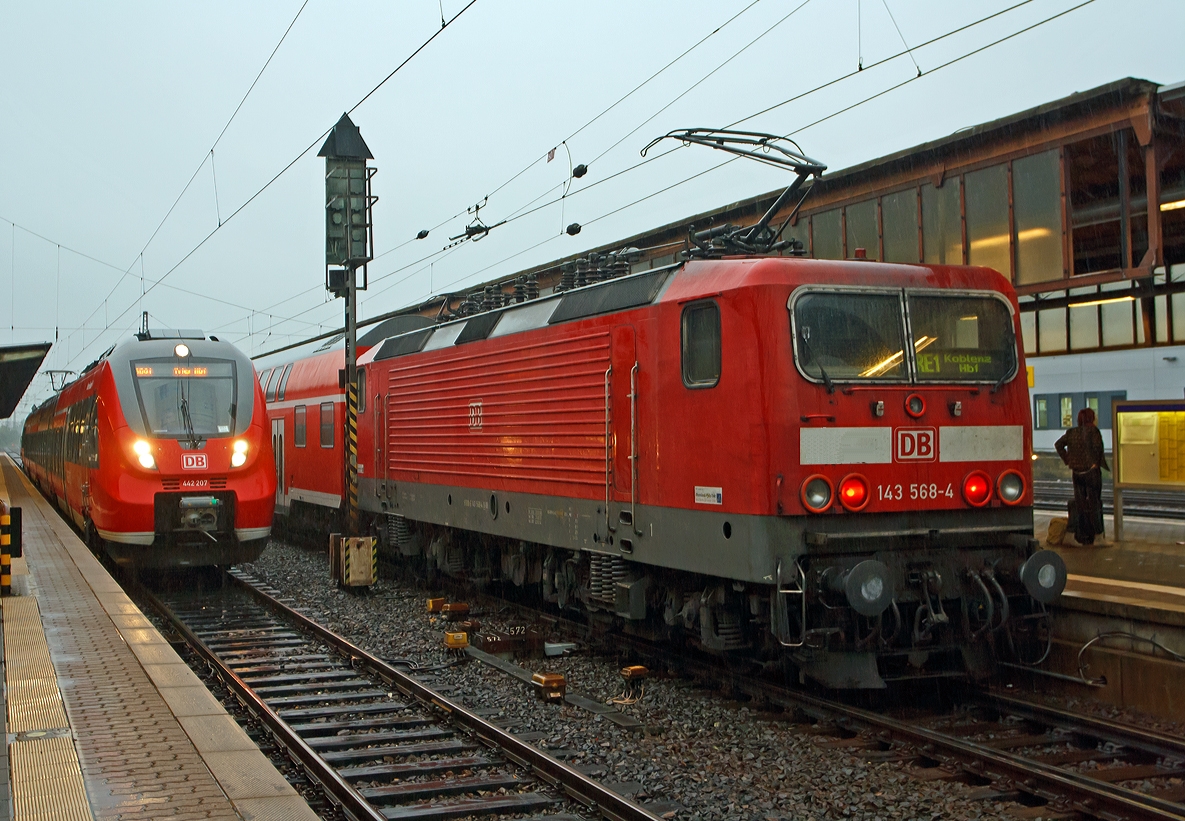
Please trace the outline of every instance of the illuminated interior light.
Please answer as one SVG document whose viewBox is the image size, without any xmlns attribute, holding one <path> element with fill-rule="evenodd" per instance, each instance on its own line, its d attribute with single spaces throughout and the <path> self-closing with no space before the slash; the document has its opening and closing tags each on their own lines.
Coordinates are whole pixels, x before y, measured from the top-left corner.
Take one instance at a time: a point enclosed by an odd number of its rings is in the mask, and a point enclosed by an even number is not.
<svg viewBox="0 0 1185 821">
<path fill-rule="evenodd" d="M 1003 234 L 970 241 L 970 249 L 974 251 L 1006 245 L 1009 241 L 1009 234 Z M 1021 242 L 1048 237 L 1052 235 L 1052 231 L 1045 227 L 1021 230 L 1017 234 L 1017 240 Z"/>
<path fill-rule="evenodd" d="M 1121 303 L 1135 301 L 1135 296 L 1128 295 L 1119 297 L 1102 299 L 1079 303 L 1075 303 L 1070 307 L 1085 307 Z"/>
<path fill-rule="evenodd" d="M 1159 205 L 1161 212 L 1185 209 L 1185 199 L 1183 199 Z"/>
</svg>

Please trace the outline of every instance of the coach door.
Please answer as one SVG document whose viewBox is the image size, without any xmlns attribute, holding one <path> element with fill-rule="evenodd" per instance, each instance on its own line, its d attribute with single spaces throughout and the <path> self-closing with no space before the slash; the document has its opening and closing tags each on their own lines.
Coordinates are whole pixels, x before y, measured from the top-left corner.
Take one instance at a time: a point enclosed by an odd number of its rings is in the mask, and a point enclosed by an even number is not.
<svg viewBox="0 0 1185 821">
<path fill-rule="evenodd" d="M 611 466 L 613 495 L 617 501 L 630 502 L 636 474 L 635 442 L 637 425 L 637 406 L 634 394 L 637 380 L 637 367 L 634 329 L 630 326 L 617 326 L 611 332 L 611 373 L 609 379 L 609 426 L 610 440 L 607 446 Z"/>
<path fill-rule="evenodd" d="M 275 463 L 276 477 L 276 494 L 275 505 L 278 511 L 286 505 L 286 481 L 284 467 L 284 418 L 272 419 L 272 443 Z"/>
</svg>

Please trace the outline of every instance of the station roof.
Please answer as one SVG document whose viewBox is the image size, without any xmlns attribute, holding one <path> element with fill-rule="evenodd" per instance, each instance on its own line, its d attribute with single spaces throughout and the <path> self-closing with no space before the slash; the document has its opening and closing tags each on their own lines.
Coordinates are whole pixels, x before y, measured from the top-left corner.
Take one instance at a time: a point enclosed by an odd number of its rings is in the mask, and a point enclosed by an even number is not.
<svg viewBox="0 0 1185 821">
<path fill-rule="evenodd" d="M 0 347 L 0 419 L 6 419 L 12 414 L 41 365 L 51 346 L 51 342 Z"/>
</svg>

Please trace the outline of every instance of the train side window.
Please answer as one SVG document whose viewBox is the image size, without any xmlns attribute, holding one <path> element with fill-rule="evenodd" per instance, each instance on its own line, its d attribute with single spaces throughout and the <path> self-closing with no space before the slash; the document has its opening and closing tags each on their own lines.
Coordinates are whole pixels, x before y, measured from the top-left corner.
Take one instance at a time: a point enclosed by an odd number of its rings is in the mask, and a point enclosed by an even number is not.
<svg viewBox="0 0 1185 821">
<path fill-rule="evenodd" d="M 721 328 L 719 307 L 713 300 L 688 305 L 682 313 L 682 371 L 685 385 L 690 388 L 710 388 L 718 383 L 721 372 Z"/>
<path fill-rule="evenodd" d="M 285 366 L 280 376 L 279 382 L 276 395 L 278 401 L 283 401 L 286 393 L 286 387 L 293 365 L 290 363 Z"/>
<path fill-rule="evenodd" d="M 332 448 L 334 445 L 334 406 L 332 402 L 320 403 L 320 444 L 322 448 Z"/>
<path fill-rule="evenodd" d="M 1065 394 L 1060 397 L 1060 428 L 1066 429 L 1075 427 L 1075 418 L 1073 407 L 1073 397 Z"/>
<path fill-rule="evenodd" d="M 1048 422 L 1048 400 L 1044 397 L 1037 397 L 1035 400 L 1036 413 L 1035 414 L 1035 427 L 1038 429 L 1046 429 L 1049 427 Z"/>
<path fill-rule="evenodd" d="M 273 370 L 269 369 L 259 373 L 259 382 L 262 388 L 266 390 L 267 384 Z"/>
<path fill-rule="evenodd" d="M 366 371 L 363 369 L 358 369 L 357 374 L 357 412 L 360 414 L 366 412 L 367 382 Z"/>
<path fill-rule="evenodd" d="M 265 390 L 265 402 L 275 402 L 283 368 L 276 367 L 272 372 L 269 378 L 267 386 Z"/>
<path fill-rule="evenodd" d="M 302 405 L 294 407 L 294 427 L 293 442 L 295 447 L 302 448 L 306 447 L 306 434 L 307 430 L 306 421 L 306 407 Z"/>
</svg>

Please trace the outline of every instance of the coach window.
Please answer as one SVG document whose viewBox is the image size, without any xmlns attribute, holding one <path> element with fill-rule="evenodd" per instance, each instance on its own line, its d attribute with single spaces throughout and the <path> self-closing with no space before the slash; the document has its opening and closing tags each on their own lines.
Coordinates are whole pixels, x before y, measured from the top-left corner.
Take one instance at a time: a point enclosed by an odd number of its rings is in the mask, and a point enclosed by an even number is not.
<svg viewBox="0 0 1185 821">
<path fill-rule="evenodd" d="M 367 386 L 366 371 L 359 368 L 357 372 L 357 412 L 360 414 L 366 411 Z"/>
<path fill-rule="evenodd" d="M 267 385 L 272 373 L 270 369 L 259 373 L 259 382 L 262 389 L 266 392 Z"/>
<path fill-rule="evenodd" d="M 277 390 L 277 401 L 283 401 L 286 393 L 286 387 L 292 367 L 294 366 L 290 363 L 286 365 L 281 373 Z"/>
<path fill-rule="evenodd" d="M 688 388 L 710 388 L 718 383 L 721 371 L 721 328 L 719 307 L 713 300 L 686 306 L 682 316 L 682 367 L 684 383 Z"/>
<path fill-rule="evenodd" d="M 1035 427 L 1038 429 L 1048 429 L 1048 402 L 1046 398 L 1038 396 L 1035 400 L 1035 406 L 1036 410 L 1035 417 Z"/>
<path fill-rule="evenodd" d="M 334 445 L 334 406 L 332 402 L 320 403 L 320 446 L 323 448 L 332 448 Z"/>
<path fill-rule="evenodd" d="M 306 445 L 306 407 L 302 405 L 294 407 L 294 434 L 293 439 L 295 447 L 304 448 Z"/>
<path fill-rule="evenodd" d="M 268 381 L 267 387 L 265 391 L 265 401 L 270 403 L 276 400 L 277 391 L 281 380 L 281 376 L 282 368 L 275 368 Z"/>
<path fill-rule="evenodd" d="M 1060 398 L 1060 427 L 1065 429 L 1074 428 L 1073 397 L 1068 395 L 1062 395 Z"/>
</svg>

